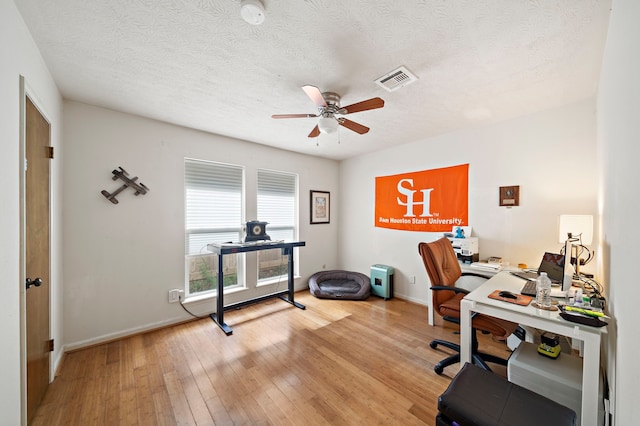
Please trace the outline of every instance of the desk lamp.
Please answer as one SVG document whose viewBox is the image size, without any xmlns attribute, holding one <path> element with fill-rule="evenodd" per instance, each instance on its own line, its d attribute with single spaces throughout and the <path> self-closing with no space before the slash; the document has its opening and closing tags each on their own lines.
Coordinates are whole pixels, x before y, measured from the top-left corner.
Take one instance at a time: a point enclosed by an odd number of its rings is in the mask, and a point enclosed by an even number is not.
<svg viewBox="0 0 640 426">
<path fill-rule="evenodd" d="M 579 257 L 585 245 L 591 245 L 593 237 L 593 215 L 560 215 L 559 222 L 559 242 L 565 243 L 565 256 L 570 256 L 569 259 L 572 264 L 575 262 L 575 269 L 576 275 L 579 275 L 579 266 L 588 262 L 591 256 L 585 261 Z"/>
</svg>

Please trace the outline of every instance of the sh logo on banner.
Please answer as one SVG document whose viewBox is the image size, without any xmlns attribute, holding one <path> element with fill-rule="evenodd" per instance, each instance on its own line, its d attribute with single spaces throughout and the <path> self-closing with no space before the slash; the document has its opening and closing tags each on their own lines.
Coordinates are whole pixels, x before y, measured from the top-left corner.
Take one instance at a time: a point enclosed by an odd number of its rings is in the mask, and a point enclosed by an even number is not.
<svg viewBox="0 0 640 426">
<path fill-rule="evenodd" d="M 416 201 L 414 199 L 414 194 L 419 190 L 412 190 L 414 183 L 413 179 L 401 179 L 396 186 L 399 193 L 405 196 L 407 202 L 403 202 L 401 198 L 397 197 L 398 205 L 406 207 L 406 212 L 403 217 L 415 217 L 414 210 L 415 205 L 422 206 L 422 212 L 419 217 L 432 217 L 430 210 L 431 193 L 435 188 L 421 189 L 419 191 L 422 193 L 422 202 Z M 404 182 L 408 184 L 408 187 L 403 186 Z"/>
</svg>

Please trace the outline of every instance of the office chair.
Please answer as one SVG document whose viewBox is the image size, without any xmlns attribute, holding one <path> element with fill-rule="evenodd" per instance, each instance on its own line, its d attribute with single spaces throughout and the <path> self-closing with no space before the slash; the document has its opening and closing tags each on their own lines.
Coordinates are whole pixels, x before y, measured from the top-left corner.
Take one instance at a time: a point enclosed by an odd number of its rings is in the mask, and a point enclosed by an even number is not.
<svg viewBox="0 0 640 426">
<path fill-rule="evenodd" d="M 432 297 L 432 308 L 441 315 L 444 320 L 460 324 L 460 301 L 469 291 L 455 286 L 456 281 L 462 276 L 476 276 L 486 279 L 490 277 L 472 273 L 462 273 L 458 260 L 451 243 L 447 238 L 442 238 L 434 242 L 428 243 L 423 242 L 419 243 L 418 248 L 431 283 Z M 500 339 L 506 339 L 517 328 L 517 324 L 507 321 L 476 313 L 472 318 L 472 362 L 484 369 L 491 371 L 486 362 L 490 362 L 502 365 L 507 365 L 507 360 L 488 354 L 479 352 L 476 330 L 492 334 Z M 434 367 L 434 371 L 439 375 L 443 373 L 444 367 L 460 362 L 460 345 L 452 342 L 436 339 L 430 342 L 430 348 L 435 349 L 440 345 L 456 351 L 456 353 L 442 360 Z"/>
</svg>

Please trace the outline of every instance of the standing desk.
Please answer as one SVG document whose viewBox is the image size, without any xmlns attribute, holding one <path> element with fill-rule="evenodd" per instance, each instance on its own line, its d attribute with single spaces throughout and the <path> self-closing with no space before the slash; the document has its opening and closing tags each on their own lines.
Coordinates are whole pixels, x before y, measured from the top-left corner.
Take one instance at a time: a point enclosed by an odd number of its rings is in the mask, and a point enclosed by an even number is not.
<svg viewBox="0 0 640 426">
<path fill-rule="evenodd" d="M 523 306 L 488 298 L 489 294 L 496 290 L 507 290 L 518 294 L 524 284 L 523 280 L 503 271 L 488 280 L 475 290 L 465 296 L 461 301 L 460 323 L 461 341 L 461 367 L 466 362 L 471 362 L 471 346 L 472 338 L 471 317 L 474 312 L 484 314 L 581 340 L 584 344 L 583 361 L 581 418 L 583 426 L 598 425 L 600 354 L 601 335 L 606 332 L 606 327 L 593 327 L 566 321 L 559 316 L 559 311 L 549 311 L 536 308 L 531 305 Z"/>
<path fill-rule="evenodd" d="M 232 328 L 224 322 L 224 311 L 237 308 L 243 306 L 272 298 L 277 297 L 291 304 L 300 309 L 307 309 L 304 305 L 294 301 L 294 265 L 293 248 L 298 247 L 305 246 L 306 242 L 268 242 L 229 244 L 209 244 L 207 247 L 208 250 L 218 255 L 217 288 L 217 307 L 216 312 L 210 315 L 213 321 L 224 331 L 227 336 L 233 333 Z M 288 255 L 288 288 L 287 290 L 229 305 L 225 307 L 224 302 L 224 290 L 223 261 L 224 255 L 272 249 L 280 248 L 283 255 Z"/>
</svg>

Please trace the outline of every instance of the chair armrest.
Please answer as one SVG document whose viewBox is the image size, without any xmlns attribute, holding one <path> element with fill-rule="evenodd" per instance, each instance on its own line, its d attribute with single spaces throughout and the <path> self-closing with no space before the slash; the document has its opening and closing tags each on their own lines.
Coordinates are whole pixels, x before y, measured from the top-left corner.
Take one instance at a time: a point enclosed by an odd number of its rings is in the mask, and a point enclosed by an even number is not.
<svg viewBox="0 0 640 426">
<path fill-rule="evenodd" d="M 463 276 L 472 276 L 486 279 L 487 280 L 491 278 L 490 276 L 482 275 L 477 273 L 471 272 L 464 272 L 460 275 Z"/>
<path fill-rule="evenodd" d="M 462 293 L 466 294 L 470 293 L 470 291 L 463 288 L 448 286 L 433 286 L 429 288 L 433 291 L 453 291 L 456 293 Z"/>
<path fill-rule="evenodd" d="M 453 323 L 460 324 L 460 318 L 458 317 L 444 316 L 443 319 Z M 472 314 L 470 315 L 471 321 L 476 315 L 480 315 L 476 312 L 472 312 Z"/>
</svg>

